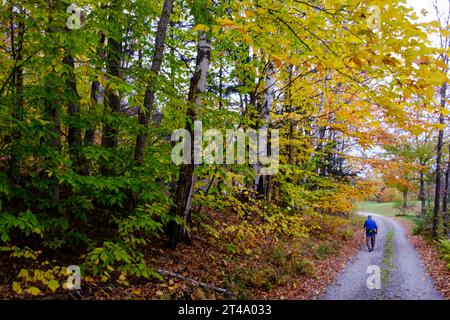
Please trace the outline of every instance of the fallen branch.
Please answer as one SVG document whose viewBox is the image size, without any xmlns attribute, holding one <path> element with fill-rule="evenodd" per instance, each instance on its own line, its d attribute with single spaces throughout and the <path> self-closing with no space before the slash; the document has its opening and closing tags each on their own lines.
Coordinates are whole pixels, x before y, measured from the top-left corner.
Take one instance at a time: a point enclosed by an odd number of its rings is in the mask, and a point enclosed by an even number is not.
<svg viewBox="0 0 450 320">
<path fill-rule="evenodd" d="M 235 297 L 234 293 L 227 290 L 226 289 L 217 287 L 213 285 L 207 284 L 207 283 L 188 278 L 176 273 L 161 269 L 157 268 L 156 271 L 162 275 L 175 277 L 199 286 L 224 294 L 233 299 L 235 298 Z"/>
</svg>

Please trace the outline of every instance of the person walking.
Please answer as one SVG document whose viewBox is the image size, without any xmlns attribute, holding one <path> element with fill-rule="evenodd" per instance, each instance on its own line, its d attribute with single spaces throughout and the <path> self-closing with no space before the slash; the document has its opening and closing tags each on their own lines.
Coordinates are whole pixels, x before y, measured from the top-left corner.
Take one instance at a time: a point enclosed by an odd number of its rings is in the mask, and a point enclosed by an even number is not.
<svg viewBox="0 0 450 320">
<path fill-rule="evenodd" d="M 375 244 L 375 238 L 378 232 L 378 228 L 376 222 L 373 220 L 371 215 L 368 215 L 367 219 L 364 224 L 364 227 L 366 231 L 366 244 L 369 252 L 372 252 L 374 248 Z"/>
</svg>

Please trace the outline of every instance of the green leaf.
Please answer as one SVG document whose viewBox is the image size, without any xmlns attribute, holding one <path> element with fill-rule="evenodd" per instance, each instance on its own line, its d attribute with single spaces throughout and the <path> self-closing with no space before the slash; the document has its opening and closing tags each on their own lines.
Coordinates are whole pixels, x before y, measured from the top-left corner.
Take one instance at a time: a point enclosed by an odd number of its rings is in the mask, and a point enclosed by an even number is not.
<svg viewBox="0 0 450 320">
<path fill-rule="evenodd" d="M 17 277 L 18 278 L 22 278 L 27 279 L 29 278 L 29 274 L 27 270 L 25 269 L 21 269 Z"/>
<path fill-rule="evenodd" d="M 27 292 L 32 295 L 35 296 L 39 295 L 41 294 L 41 290 L 39 288 L 35 287 L 31 287 L 27 289 Z"/>
<path fill-rule="evenodd" d="M 12 289 L 15 293 L 20 294 L 22 293 L 22 289 L 19 283 L 17 282 L 13 282 L 12 287 Z"/>
<path fill-rule="evenodd" d="M 55 292 L 60 286 L 57 280 L 53 280 L 49 281 L 47 285 L 48 285 L 48 287 L 53 291 L 51 292 Z"/>
</svg>

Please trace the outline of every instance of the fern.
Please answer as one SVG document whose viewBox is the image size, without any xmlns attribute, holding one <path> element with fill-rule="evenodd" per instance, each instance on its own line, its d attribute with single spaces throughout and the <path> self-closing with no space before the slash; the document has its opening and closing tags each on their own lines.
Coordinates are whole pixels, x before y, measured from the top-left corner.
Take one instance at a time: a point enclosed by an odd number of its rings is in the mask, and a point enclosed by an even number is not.
<svg viewBox="0 0 450 320">
<path fill-rule="evenodd" d="M 450 240 L 448 239 L 439 239 L 438 242 L 440 246 L 440 256 L 447 264 L 448 270 L 450 270 Z"/>
</svg>

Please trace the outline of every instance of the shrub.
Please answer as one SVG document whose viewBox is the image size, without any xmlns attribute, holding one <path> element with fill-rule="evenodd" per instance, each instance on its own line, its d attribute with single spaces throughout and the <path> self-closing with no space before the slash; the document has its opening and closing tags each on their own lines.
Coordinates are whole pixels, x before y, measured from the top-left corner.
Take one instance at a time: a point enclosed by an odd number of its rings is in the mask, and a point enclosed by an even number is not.
<svg viewBox="0 0 450 320">
<path fill-rule="evenodd" d="M 440 257 L 447 263 L 447 267 L 449 271 L 450 269 L 450 240 L 448 239 L 439 239 L 438 242 L 440 246 Z"/>
<path fill-rule="evenodd" d="M 414 226 L 412 230 L 412 234 L 415 235 L 421 234 L 424 230 L 424 225 L 423 221 L 418 221 L 420 222 L 417 222 Z"/>
<path fill-rule="evenodd" d="M 319 245 L 319 246 L 316 250 L 316 255 L 318 259 L 322 259 L 332 253 L 333 249 L 331 242 L 327 241 Z"/>
<path fill-rule="evenodd" d="M 278 278 L 278 274 L 276 270 L 271 267 L 267 267 L 256 271 L 255 272 L 251 280 L 252 285 L 256 288 L 258 288 L 271 289 L 272 285 L 277 283 Z"/>
<path fill-rule="evenodd" d="M 287 256 L 286 252 L 282 246 L 278 246 L 274 249 L 273 254 L 274 261 L 278 266 L 282 266 L 286 265 L 287 261 Z"/>
<path fill-rule="evenodd" d="M 249 268 L 244 268 L 240 267 L 238 268 L 233 268 L 224 278 L 224 286 L 234 293 L 238 299 L 249 299 L 251 296 L 251 289 L 252 285 L 253 271 Z"/>
<path fill-rule="evenodd" d="M 290 268 L 293 273 L 298 273 L 307 277 L 315 277 L 315 274 L 314 265 L 312 261 L 306 258 L 304 258 L 298 255 L 293 255 L 290 261 Z"/>
<path fill-rule="evenodd" d="M 344 241 L 346 241 L 352 238 L 354 234 L 354 231 L 349 228 L 346 228 L 342 231 L 341 236 Z"/>
</svg>

